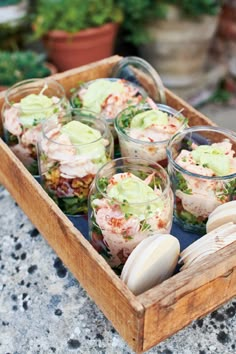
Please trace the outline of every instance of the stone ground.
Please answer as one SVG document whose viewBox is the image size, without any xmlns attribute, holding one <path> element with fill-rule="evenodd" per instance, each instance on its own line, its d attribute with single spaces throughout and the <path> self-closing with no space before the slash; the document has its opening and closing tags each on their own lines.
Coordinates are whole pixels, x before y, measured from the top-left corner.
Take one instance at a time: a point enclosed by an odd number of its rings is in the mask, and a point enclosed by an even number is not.
<svg viewBox="0 0 236 354">
<path fill-rule="evenodd" d="M 198 108 L 199 112 L 200 111 L 217 124 L 217 125 L 236 131 L 236 105 L 218 104 L 210 103 L 212 104 L 206 104 L 201 107 Z"/>
</svg>

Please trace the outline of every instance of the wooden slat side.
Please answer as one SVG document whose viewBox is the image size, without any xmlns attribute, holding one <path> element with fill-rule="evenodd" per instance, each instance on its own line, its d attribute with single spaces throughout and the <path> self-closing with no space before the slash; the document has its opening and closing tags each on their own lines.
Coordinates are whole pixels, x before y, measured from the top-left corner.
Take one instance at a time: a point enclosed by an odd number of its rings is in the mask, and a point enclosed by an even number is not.
<svg viewBox="0 0 236 354">
<path fill-rule="evenodd" d="M 114 55 L 114 56 L 83 66 L 52 75 L 51 77 L 62 84 L 65 89 L 68 99 L 72 94 L 70 90 L 73 88 L 77 88 L 80 82 L 93 80 L 98 78 L 109 77 L 112 67 L 123 57 L 117 56 L 119 55 Z M 4 103 L 5 91 L 0 92 L 0 113 Z M 0 135 L 1 137 L 3 132 L 2 127 L 2 121 L 0 118 Z"/>
<path fill-rule="evenodd" d="M 138 352 L 142 349 L 143 333 L 143 307 L 133 294 L 129 291 L 111 269 L 105 261 L 93 248 L 89 243 L 72 224 L 46 193 L 38 183 L 29 173 L 22 164 L 10 150 L 4 142 L 0 139 L 0 154 L 1 158 L 0 177 L 0 181 L 9 191 L 17 202 L 51 246 L 81 284 L 110 321 L 131 347 Z"/>
<path fill-rule="evenodd" d="M 55 74 L 51 77 L 53 78 L 62 84 L 65 89 L 67 96 L 70 97 L 72 92 L 70 92 L 71 88 L 79 87 L 77 86 L 83 81 L 85 82 L 99 78 L 109 77 L 111 72 L 112 67 L 123 57 L 117 56 L 119 55 L 115 55 L 108 58 L 86 65 L 60 73 Z"/>
<path fill-rule="evenodd" d="M 187 325 L 193 320 L 205 315 L 236 295 L 236 241 L 234 243 L 217 252 L 216 254 L 209 256 L 207 260 L 184 271 L 177 274 L 163 283 L 147 292 L 142 294 L 138 298 L 145 308 L 144 337 L 144 345 L 143 350 L 145 351 L 178 331 Z"/>
<path fill-rule="evenodd" d="M 167 105 L 168 105 L 174 108 L 178 111 L 184 108 L 184 109 L 182 113 L 189 121 L 189 126 L 202 125 L 211 125 L 216 126 L 216 124 L 210 120 L 210 119 L 198 111 L 182 99 L 166 88 L 165 90 L 167 101 Z"/>
<path fill-rule="evenodd" d="M 109 76 L 113 67 L 122 57 L 117 55 L 111 57 L 86 65 L 60 73 L 55 74 L 50 76 L 62 84 L 65 89 L 67 96 L 70 97 L 71 95 L 71 89 L 77 87 L 81 82 Z M 183 114 L 189 119 L 189 126 L 198 125 L 215 125 L 211 120 L 196 110 L 183 100 L 167 89 L 165 89 L 167 100 L 167 104 L 174 108 L 178 110 L 184 108 Z M 4 102 L 4 98 L 5 92 L 0 92 L 0 112 Z M 0 136 L 2 136 L 2 122 L 0 119 Z M 150 92 L 152 91 L 150 87 Z"/>
</svg>

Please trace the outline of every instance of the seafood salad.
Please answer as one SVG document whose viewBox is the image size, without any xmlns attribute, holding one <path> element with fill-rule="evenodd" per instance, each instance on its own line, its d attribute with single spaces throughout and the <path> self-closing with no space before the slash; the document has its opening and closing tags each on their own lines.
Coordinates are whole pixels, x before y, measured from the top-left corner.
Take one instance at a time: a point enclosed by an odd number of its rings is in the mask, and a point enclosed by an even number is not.
<svg viewBox="0 0 236 354">
<path fill-rule="evenodd" d="M 97 191 L 92 191 L 90 198 L 91 209 L 90 224 L 90 234 L 91 242 L 97 251 L 103 255 L 112 268 L 116 269 L 120 269 L 123 265 L 131 252 L 141 241 L 154 233 L 169 233 L 172 223 L 173 199 L 171 189 L 163 191 L 160 183 L 160 177 L 154 172 L 146 176 L 146 173 L 138 175 L 128 172 L 116 173 L 109 178 L 105 177 L 98 178 L 94 181 L 97 186 Z"/>
<path fill-rule="evenodd" d="M 63 211 L 68 215 L 74 215 L 87 213 L 87 201 L 89 189 L 92 182 L 98 169 L 113 156 L 113 140 L 109 130 L 100 131 L 105 124 L 102 120 L 97 120 L 88 116 L 85 121 L 72 120 L 73 116 L 70 121 L 63 125 L 56 119 L 46 121 L 43 127 L 44 131 L 43 137 L 38 146 L 39 154 L 40 173 L 43 187 Z"/>
<path fill-rule="evenodd" d="M 5 139 L 11 149 L 33 175 L 38 175 L 38 169 L 36 145 L 41 133 L 41 126 L 43 121 L 51 117 L 56 117 L 65 112 L 66 108 L 66 101 L 56 96 L 49 97 L 43 93 L 47 88 L 46 84 L 39 94 L 32 93 L 20 99 L 20 101 L 9 105 L 5 105 L 3 109 L 3 123 Z"/>
<path fill-rule="evenodd" d="M 147 98 L 148 105 L 142 105 L 135 107 L 130 107 L 121 112 L 115 119 L 115 126 L 120 143 L 121 155 L 125 156 L 151 159 L 152 161 L 157 162 L 164 166 L 167 166 L 167 158 L 166 149 L 169 139 L 178 131 L 184 128 L 187 124 L 187 120 L 181 114 L 170 107 L 162 104 L 155 104 L 151 99 Z"/>
<path fill-rule="evenodd" d="M 72 100 L 72 105 L 75 107 L 82 107 L 100 114 L 110 121 L 114 119 L 119 112 L 125 108 L 130 105 L 135 105 L 141 102 L 143 98 L 140 90 L 142 90 L 141 88 L 123 79 L 98 79 L 81 85 L 80 89 L 73 95 Z"/>
<path fill-rule="evenodd" d="M 194 143 L 191 144 L 191 150 L 183 149 L 174 161 L 179 167 L 174 176 L 172 175 L 174 192 L 176 199 L 176 207 L 175 216 L 184 223 L 195 226 L 199 226 L 200 229 L 205 230 L 205 225 L 208 219 L 209 214 L 217 207 L 222 204 L 236 198 L 236 158 L 231 142 L 227 141 L 216 143 L 209 145 L 200 145 L 198 146 Z M 170 174 L 173 173 L 170 169 Z"/>
</svg>

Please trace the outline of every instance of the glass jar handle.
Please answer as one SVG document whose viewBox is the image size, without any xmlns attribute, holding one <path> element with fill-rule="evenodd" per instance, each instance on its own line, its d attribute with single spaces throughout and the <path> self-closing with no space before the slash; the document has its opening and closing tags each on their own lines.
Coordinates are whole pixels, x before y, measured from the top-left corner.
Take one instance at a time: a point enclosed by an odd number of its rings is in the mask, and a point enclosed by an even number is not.
<svg viewBox="0 0 236 354">
<path fill-rule="evenodd" d="M 121 59 L 113 68 L 111 74 L 111 78 L 122 78 L 144 88 L 148 95 L 150 95 L 156 102 L 165 104 L 166 102 L 165 88 L 159 75 L 155 69 L 148 62 L 143 59 L 139 57 L 133 56 L 129 56 Z"/>
</svg>

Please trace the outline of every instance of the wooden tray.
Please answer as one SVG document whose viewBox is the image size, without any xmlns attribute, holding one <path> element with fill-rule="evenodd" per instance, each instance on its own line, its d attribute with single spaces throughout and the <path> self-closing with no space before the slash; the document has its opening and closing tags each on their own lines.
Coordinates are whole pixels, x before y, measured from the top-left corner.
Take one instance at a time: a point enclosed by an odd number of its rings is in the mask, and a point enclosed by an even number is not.
<svg viewBox="0 0 236 354">
<path fill-rule="evenodd" d="M 129 290 L 103 259 L 69 220 L 46 193 L 2 140 L 0 138 L 0 154 L 1 158 L 0 173 L 0 183 L 5 186 L 19 205 L 69 269 L 120 334 L 133 350 L 138 353 L 145 351 L 189 324 L 192 320 L 205 315 L 236 295 L 236 243 L 222 249 L 202 263 L 175 275 L 161 284 L 136 297 Z M 76 86 L 78 82 L 103 77 L 109 77 L 112 68 L 122 57 L 114 56 L 92 64 L 53 75 L 65 88 L 69 96 L 71 88 Z M 166 89 L 167 104 L 178 110 L 184 107 L 184 113 L 189 119 L 189 125 L 214 125 L 211 121 Z M 0 109 L 4 101 L 4 93 L 0 93 Z"/>
</svg>

